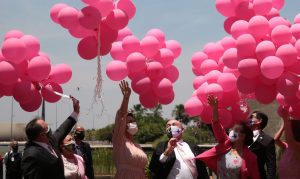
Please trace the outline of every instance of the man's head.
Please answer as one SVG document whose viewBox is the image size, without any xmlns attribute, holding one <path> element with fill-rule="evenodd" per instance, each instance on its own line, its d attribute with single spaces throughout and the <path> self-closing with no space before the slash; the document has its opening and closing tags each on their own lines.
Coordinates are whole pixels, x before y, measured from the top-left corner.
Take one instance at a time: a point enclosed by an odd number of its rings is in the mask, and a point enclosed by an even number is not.
<svg viewBox="0 0 300 179">
<path fill-rule="evenodd" d="M 74 135 L 75 140 L 80 141 L 84 140 L 85 134 L 85 129 L 81 126 L 77 126 L 79 127 L 76 127 Z"/>
<path fill-rule="evenodd" d="M 29 122 L 26 126 L 25 130 L 28 140 L 33 141 L 35 141 L 47 143 L 49 142 L 49 137 L 51 134 L 51 130 L 49 126 L 43 119 L 38 117 L 39 118 L 35 118 Z"/>
<path fill-rule="evenodd" d="M 18 150 L 18 141 L 17 141 L 13 139 L 10 144 L 11 150 L 13 150 L 15 152 L 19 151 Z"/>
<path fill-rule="evenodd" d="M 253 130 L 262 130 L 267 126 L 268 120 L 268 116 L 262 112 L 260 111 L 254 111 L 250 116 L 251 123 L 252 129 Z"/>
<path fill-rule="evenodd" d="M 184 130 L 182 125 L 180 121 L 173 119 L 171 119 L 167 122 L 166 127 L 166 131 L 169 138 L 176 137 L 174 138 L 180 139 L 182 138 L 182 134 Z"/>
</svg>

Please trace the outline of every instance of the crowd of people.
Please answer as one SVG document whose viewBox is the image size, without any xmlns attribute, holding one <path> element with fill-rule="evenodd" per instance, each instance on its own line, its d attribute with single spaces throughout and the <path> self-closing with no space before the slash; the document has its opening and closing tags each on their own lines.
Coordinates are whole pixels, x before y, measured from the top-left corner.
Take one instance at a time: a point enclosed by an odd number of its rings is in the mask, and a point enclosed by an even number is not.
<svg viewBox="0 0 300 179">
<path fill-rule="evenodd" d="M 173 119 L 167 120 L 165 130 L 168 140 L 159 143 L 154 150 L 150 162 L 140 145 L 134 141 L 134 136 L 138 131 L 138 125 L 133 114 L 128 111 L 131 89 L 126 81 L 121 81 L 119 85 L 123 96 L 121 105 L 116 114 L 112 139 L 113 145 L 113 159 L 116 169 L 115 179 L 142 179 L 147 178 L 145 170 L 148 163 L 152 179 L 210 179 L 207 168 L 211 170 L 218 179 L 275 179 L 277 174 L 275 145 L 277 144 L 283 151 L 278 168 L 279 177 L 283 179 L 299 179 L 297 169 L 300 163 L 300 134 L 297 130 L 300 126 L 299 120 L 290 118 L 287 107 L 280 107 L 279 113 L 283 120 L 282 126 L 273 138 L 263 131 L 268 123 L 268 116 L 260 111 L 253 111 L 246 122 L 237 123 L 228 132 L 224 129 L 219 119 L 218 104 L 218 98 L 212 95 L 208 96 L 208 104 L 212 109 L 211 127 L 218 144 L 208 150 L 204 151 L 195 144 L 189 143 L 183 140 L 184 127 L 180 121 Z M 11 140 L 10 149 L 4 156 L 0 156 L 1 171 L 0 175 L 2 179 L 2 167 L 4 163 L 6 179 L 94 179 L 93 162 L 90 145 L 83 141 L 85 137 L 85 128 L 77 126 L 72 134 L 71 132 L 77 122 L 80 109 L 79 101 L 71 96 L 74 111 L 59 127 L 53 134 L 50 127 L 43 118 L 35 118 L 26 125 L 25 131 L 28 140 L 22 153 L 18 150 L 18 141 Z M 285 131 L 285 141 L 280 140 Z"/>
</svg>

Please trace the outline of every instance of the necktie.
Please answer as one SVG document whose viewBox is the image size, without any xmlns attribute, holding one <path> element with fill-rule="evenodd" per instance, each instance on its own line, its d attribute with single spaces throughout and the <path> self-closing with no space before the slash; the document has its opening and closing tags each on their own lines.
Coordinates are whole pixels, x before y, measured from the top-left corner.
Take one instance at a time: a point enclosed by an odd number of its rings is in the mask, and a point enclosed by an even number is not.
<svg viewBox="0 0 300 179">
<path fill-rule="evenodd" d="M 198 178 L 197 177 L 197 171 L 196 166 L 193 160 L 193 159 L 190 158 L 184 150 L 183 147 L 183 143 L 182 145 L 179 141 L 177 144 L 178 144 L 177 146 L 178 152 L 183 160 L 190 170 L 192 174 L 194 179 Z"/>
</svg>

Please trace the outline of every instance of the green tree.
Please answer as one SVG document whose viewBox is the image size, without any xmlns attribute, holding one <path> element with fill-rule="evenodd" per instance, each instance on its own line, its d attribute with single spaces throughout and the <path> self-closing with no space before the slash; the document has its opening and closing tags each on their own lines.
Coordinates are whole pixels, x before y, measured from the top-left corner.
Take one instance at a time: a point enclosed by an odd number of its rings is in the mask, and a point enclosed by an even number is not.
<svg viewBox="0 0 300 179">
<path fill-rule="evenodd" d="M 172 117 L 173 117 L 177 120 L 181 121 L 181 122 L 186 125 L 191 121 L 195 121 L 199 119 L 196 117 L 189 117 L 189 115 L 185 113 L 184 106 L 183 104 L 177 104 L 179 105 L 175 105 L 175 107 L 172 111 Z"/>
</svg>

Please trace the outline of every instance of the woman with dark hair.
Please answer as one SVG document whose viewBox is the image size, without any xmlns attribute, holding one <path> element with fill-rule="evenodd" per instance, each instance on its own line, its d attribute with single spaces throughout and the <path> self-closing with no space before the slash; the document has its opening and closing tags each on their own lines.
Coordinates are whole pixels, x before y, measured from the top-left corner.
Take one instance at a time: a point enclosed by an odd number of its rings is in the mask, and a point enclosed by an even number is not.
<svg viewBox="0 0 300 179">
<path fill-rule="evenodd" d="M 219 120 L 218 113 L 218 99 L 214 96 L 210 95 L 208 98 L 208 104 L 212 107 L 213 111 L 212 128 L 215 135 L 217 139 L 218 143 L 215 147 L 197 156 L 196 159 L 202 160 L 210 169 L 216 173 L 219 179 L 258 179 L 260 178 L 258 170 L 257 160 L 255 154 L 250 151 L 248 147 L 253 141 L 253 134 L 251 129 L 244 123 L 237 124 L 233 127 L 228 136 L 225 131 Z"/>
<path fill-rule="evenodd" d="M 300 121 L 294 119 L 289 116 L 288 109 L 284 107 L 279 107 L 279 113 L 281 116 L 284 122 L 284 129 L 286 141 L 284 154 L 283 152 L 280 162 L 279 160 L 279 174 L 280 178 L 285 179 L 285 178 L 290 179 L 299 179 L 299 175 L 298 171 L 300 163 L 300 131 L 299 133 L 300 127 Z"/>
<path fill-rule="evenodd" d="M 112 141 L 113 143 L 113 158 L 116 168 L 116 172 L 115 179 L 142 179 L 146 178 L 145 173 L 145 167 L 147 163 L 147 156 L 141 148 L 139 144 L 135 143 L 133 139 L 133 135 L 137 133 L 138 129 L 136 122 L 132 113 L 128 113 L 128 107 L 129 99 L 131 92 L 131 90 L 127 82 L 123 80 L 119 85 L 123 95 L 123 98 L 121 106 L 116 115 Z"/>
</svg>

